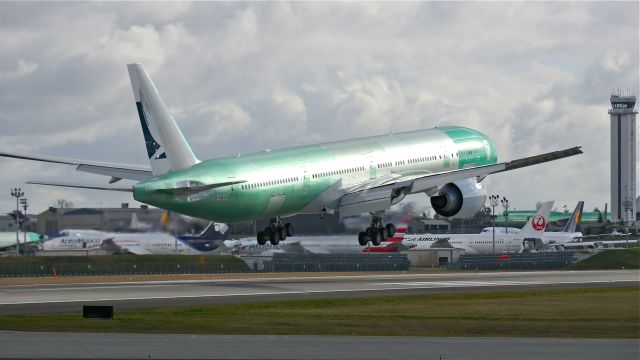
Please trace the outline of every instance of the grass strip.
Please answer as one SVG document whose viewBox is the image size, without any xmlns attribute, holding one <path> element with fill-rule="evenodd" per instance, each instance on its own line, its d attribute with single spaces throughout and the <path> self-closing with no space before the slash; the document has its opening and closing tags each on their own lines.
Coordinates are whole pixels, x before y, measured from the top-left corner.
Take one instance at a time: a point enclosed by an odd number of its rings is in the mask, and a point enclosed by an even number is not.
<svg viewBox="0 0 640 360">
<path fill-rule="evenodd" d="M 484 292 L 437 295 L 387 296 L 355 298 L 268 302 L 260 304 L 241 304 L 159 309 L 136 311 L 115 311 L 114 320 L 83 320 L 81 313 L 13 316 L 0 316 L 0 330 L 100 332 L 149 333 L 321 335 L 404 336 L 492 336 L 586 338 L 640 338 L 640 287 L 553 290 Z"/>
<path fill-rule="evenodd" d="M 640 249 L 639 247 L 621 250 L 608 250 L 600 252 L 584 260 L 571 265 L 569 268 L 576 270 L 598 270 L 621 269 L 640 269 Z"/>
</svg>

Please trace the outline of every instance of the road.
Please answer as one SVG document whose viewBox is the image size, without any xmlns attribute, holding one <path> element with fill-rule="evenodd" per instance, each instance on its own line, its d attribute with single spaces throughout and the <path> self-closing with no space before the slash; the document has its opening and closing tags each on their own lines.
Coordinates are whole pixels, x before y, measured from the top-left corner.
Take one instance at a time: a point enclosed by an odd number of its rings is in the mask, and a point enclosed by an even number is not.
<svg viewBox="0 0 640 360">
<path fill-rule="evenodd" d="M 147 359 L 341 359 L 520 359 L 526 360 L 541 359 L 580 359 L 585 360 L 598 359 L 637 360 L 640 353 L 638 340 L 592 339 L 503 338 L 449 338 L 427 337 L 363 337 L 341 336 L 253 336 L 175 335 L 100 334 L 66 333 L 25 333 L 5 331 L 0 331 L 0 358 L 18 358 Z"/>
</svg>

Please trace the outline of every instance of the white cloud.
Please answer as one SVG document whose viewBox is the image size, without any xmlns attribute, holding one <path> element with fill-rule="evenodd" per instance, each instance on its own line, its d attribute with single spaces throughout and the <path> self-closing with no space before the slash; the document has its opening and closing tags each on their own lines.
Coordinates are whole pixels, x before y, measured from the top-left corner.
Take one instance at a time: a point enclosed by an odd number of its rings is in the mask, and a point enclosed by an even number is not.
<svg viewBox="0 0 640 360">
<path fill-rule="evenodd" d="M 14 80 L 22 78 L 31 74 L 35 72 L 38 68 L 38 64 L 36 63 L 23 60 L 19 60 L 14 70 L 4 71 L 6 70 L 0 70 L 0 81 L 5 80 Z"/>
<path fill-rule="evenodd" d="M 39 4 L 0 3 L 0 123 L 4 130 L 0 137 L 0 149 L 120 162 L 146 161 L 125 65 L 129 62 L 143 62 L 184 132 L 201 158 L 376 134 L 454 124 L 479 129 L 493 139 L 503 160 L 578 144 L 584 145 L 584 156 L 488 178 L 491 190 L 511 197 L 516 208 L 532 207 L 540 198 L 554 198 L 570 203 L 584 198 L 588 207 L 599 206 L 608 198 L 608 98 L 611 88 L 638 90 L 638 2 L 568 2 L 470 3 L 447 2 L 383 3 L 176 3 L 69 3 Z M 18 184 L 29 175 L 15 171 L 0 178 L 0 187 Z M 74 170 L 50 174 L 65 181 L 76 177 Z M 89 202 L 96 198 L 109 203 L 108 195 L 79 193 Z M 43 203 L 54 201 L 53 196 L 42 190 Z M 0 197 L 0 206 L 8 207 L 10 199 Z M 116 197 L 109 205 L 118 206 L 123 200 Z M 87 182 L 105 180 L 88 176 Z M 37 169 L 46 173 L 49 165 Z"/>
<path fill-rule="evenodd" d="M 204 119 L 197 124 L 202 130 L 198 135 L 193 138 L 193 142 L 197 144 L 208 144 L 213 143 L 221 137 L 233 136 L 239 132 L 244 131 L 251 125 L 252 121 L 250 114 L 236 104 L 229 102 L 225 102 L 212 105 L 200 104 L 194 115 Z"/>
</svg>

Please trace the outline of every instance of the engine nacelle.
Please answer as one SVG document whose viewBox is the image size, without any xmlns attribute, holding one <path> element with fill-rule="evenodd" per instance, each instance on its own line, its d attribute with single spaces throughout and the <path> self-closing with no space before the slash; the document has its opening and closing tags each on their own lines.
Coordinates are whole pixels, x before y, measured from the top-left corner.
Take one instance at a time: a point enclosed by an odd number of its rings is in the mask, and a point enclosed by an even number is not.
<svg viewBox="0 0 640 360">
<path fill-rule="evenodd" d="M 478 183 L 475 178 L 472 178 L 449 183 L 443 186 L 434 194 L 430 196 L 430 201 L 433 208 L 436 213 L 444 217 L 460 217 L 464 218 L 473 216 L 485 205 L 487 193 L 482 183 Z"/>
</svg>

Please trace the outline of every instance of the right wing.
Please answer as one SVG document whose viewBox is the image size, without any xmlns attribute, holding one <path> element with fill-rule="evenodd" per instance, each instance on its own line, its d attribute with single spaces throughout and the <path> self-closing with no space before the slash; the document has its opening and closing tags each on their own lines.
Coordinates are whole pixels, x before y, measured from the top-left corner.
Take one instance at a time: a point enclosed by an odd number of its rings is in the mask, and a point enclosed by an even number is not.
<svg viewBox="0 0 640 360">
<path fill-rule="evenodd" d="M 5 157 L 28 160 L 63 164 L 76 166 L 76 170 L 107 176 L 111 176 L 110 184 L 116 182 L 122 179 L 127 179 L 139 181 L 148 179 L 153 176 L 150 167 L 137 165 L 124 165 L 81 160 L 64 158 L 41 156 L 24 155 L 4 152 L 0 152 L 0 157 Z"/>
<path fill-rule="evenodd" d="M 339 207 L 340 217 L 344 217 L 369 212 L 384 210 L 401 201 L 405 195 L 430 191 L 451 182 L 475 177 L 482 179 L 488 175 L 517 169 L 577 155 L 582 153 L 581 146 L 514 160 L 512 161 L 435 173 L 430 173 L 407 176 L 402 176 L 391 174 L 384 183 L 375 182 L 375 183 L 368 182 L 352 189 L 340 199 Z"/>
</svg>

